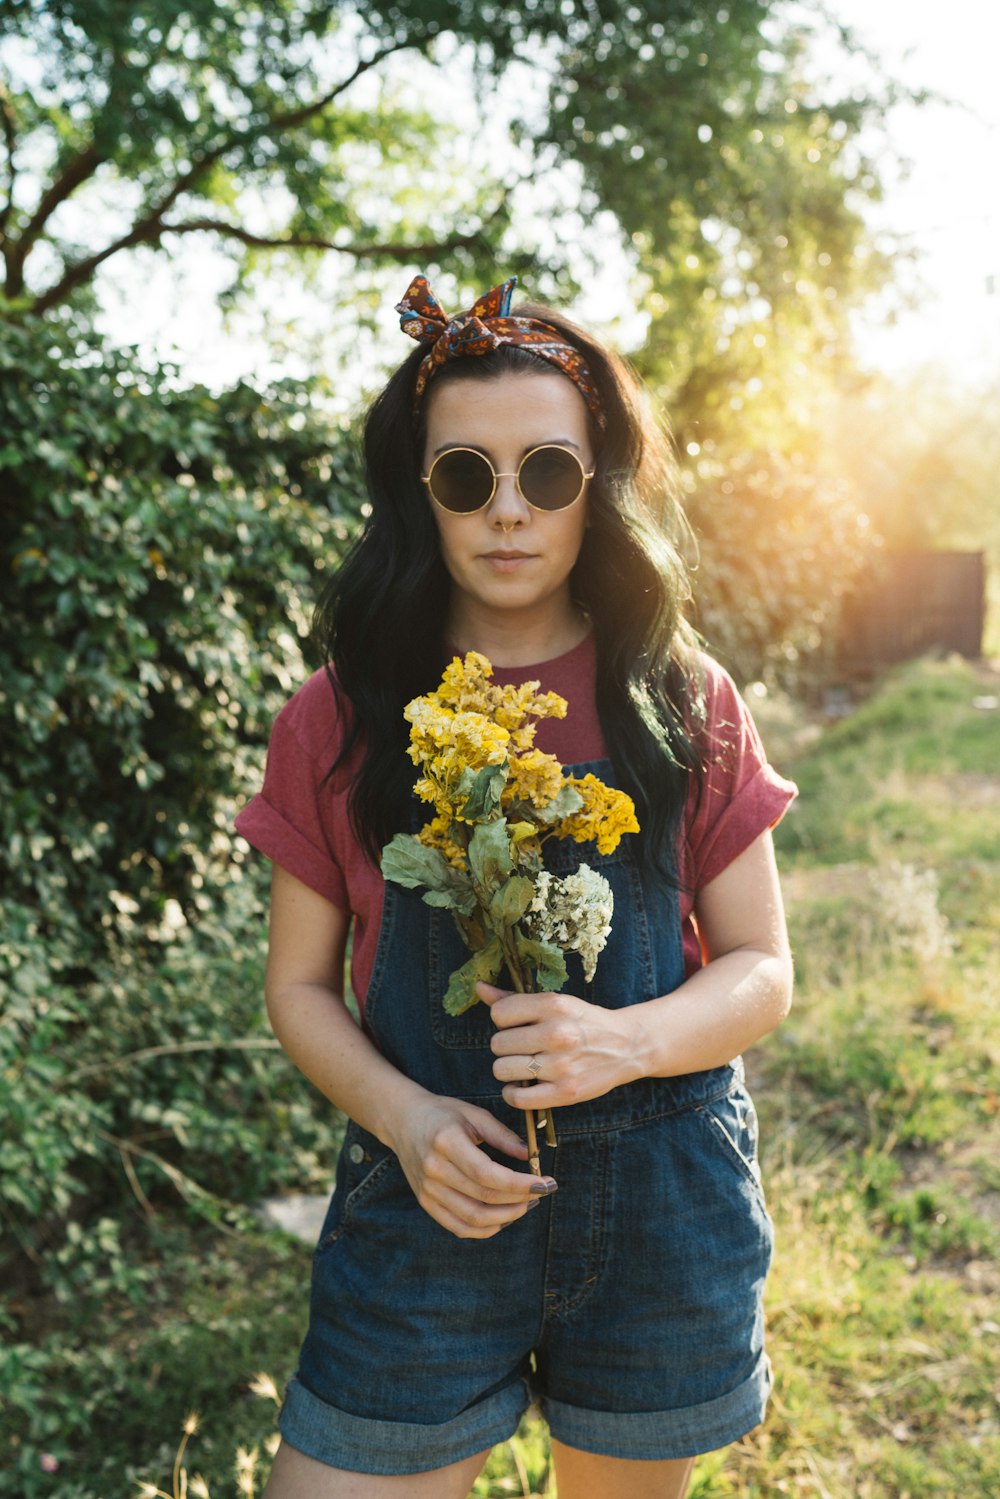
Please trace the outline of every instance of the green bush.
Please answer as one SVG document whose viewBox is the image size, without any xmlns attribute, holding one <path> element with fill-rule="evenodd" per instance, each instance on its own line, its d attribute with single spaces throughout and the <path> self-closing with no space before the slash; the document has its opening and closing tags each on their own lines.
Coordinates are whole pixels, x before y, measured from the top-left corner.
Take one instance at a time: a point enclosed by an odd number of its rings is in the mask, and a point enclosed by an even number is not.
<svg viewBox="0 0 1000 1499">
<path fill-rule="evenodd" d="M 234 808 L 258 779 L 269 723 L 306 671 L 305 642 L 317 575 L 336 560 L 362 503 L 359 474 L 347 435 L 312 409 L 317 393 L 287 383 L 262 396 L 244 385 L 220 395 L 179 388 L 169 368 L 144 372 L 88 334 L 11 324 L 0 327 L 0 561 L 5 599 L 0 624 L 0 890 L 6 918 L 0 938 L 0 1207 L 5 1270 L 66 1300 L 129 1290 L 128 1225 L 168 1197 L 209 1218 L 284 1185 L 326 1185 L 331 1163 L 331 1110 L 305 1087 L 271 1040 L 262 1014 L 263 871 L 244 871 L 231 824 Z"/>
<path fill-rule="evenodd" d="M 44 951 L 23 909 L 11 911 L 13 927 L 0 946 L 0 968 L 6 969 L 6 998 L 0 1035 L 0 1217 L 4 1222 L 8 1269 L 20 1259 L 25 1272 L 61 1300 L 100 1299 L 105 1290 L 129 1291 L 119 1242 L 103 1220 L 118 1217 L 126 1226 L 161 1208 L 177 1206 L 212 1222 L 239 1219 L 238 1205 L 284 1189 L 327 1191 L 332 1176 L 339 1120 L 333 1109 L 304 1083 L 270 1035 L 261 1003 L 265 920 L 260 883 L 256 878 L 236 881 L 225 907 L 152 957 L 126 949 L 104 960 L 88 983 L 66 984 L 45 964 L 61 957 L 50 936 Z"/>
<path fill-rule="evenodd" d="M 0 894 L 36 910 L 45 930 L 76 922 L 78 967 L 85 967 L 113 929 L 157 937 L 170 899 L 187 921 L 197 919 L 230 859 L 229 816 L 234 794 L 244 790 L 273 714 L 303 674 L 302 653 L 317 572 L 336 559 L 362 501 L 357 468 L 344 433 L 312 411 L 316 393 L 287 382 L 262 396 L 243 384 L 221 395 L 179 389 L 172 370 L 136 371 L 127 352 L 110 351 L 92 336 L 9 324 L 0 331 L 0 561 L 5 603 L 0 624 L 0 712 L 5 750 L 0 776 Z"/>
</svg>

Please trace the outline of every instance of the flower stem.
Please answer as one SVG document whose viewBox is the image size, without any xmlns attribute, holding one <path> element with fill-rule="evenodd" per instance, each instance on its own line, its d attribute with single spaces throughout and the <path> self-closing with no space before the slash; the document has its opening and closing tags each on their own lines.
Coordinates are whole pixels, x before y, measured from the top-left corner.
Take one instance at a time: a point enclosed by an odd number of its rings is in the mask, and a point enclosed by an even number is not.
<svg viewBox="0 0 1000 1499">
<path fill-rule="evenodd" d="M 537 1176 L 541 1176 L 539 1149 L 537 1137 L 537 1125 L 544 1125 L 546 1142 L 551 1146 L 555 1146 L 557 1142 L 551 1109 L 539 1116 L 532 1108 L 525 1111 L 525 1127 L 528 1149 L 530 1171 Z M 513 936 L 512 928 L 501 933 L 501 945 L 511 977 L 520 993 L 535 993 L 532 972 L 522 965 Z M 530 1086 L 526 1079 L 521 1086 Z"/>
</svg>

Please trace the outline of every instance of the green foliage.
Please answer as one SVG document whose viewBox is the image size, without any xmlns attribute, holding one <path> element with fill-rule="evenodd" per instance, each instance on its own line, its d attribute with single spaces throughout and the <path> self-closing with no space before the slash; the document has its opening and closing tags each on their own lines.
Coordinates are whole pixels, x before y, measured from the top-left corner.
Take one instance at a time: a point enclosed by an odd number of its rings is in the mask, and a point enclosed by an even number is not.
<svg viewBox="0 0 1000 1499">
<path fill-rule="evenodd" d="M 243 386 L 222 395 L 177 390 L 171 370 L 142 373 L 90 336 L 8 325 L 0 331 L 0 567 L 6 601 L 0 625 L 0 709 L 5 753 L 0 770 L 0 886 L 6 918 L 0 940 L 0 1165 L 6 1261 L 62 1297 L 95 1306 L 104 1292 L 127 1290 L 129 1275 L 117 1232 L 121 1213 L 149 1211 L 166 1195 L 213 1219 L 283 1183 L 323 1180 L 329 1167 L 329 1110 L 301 1096 L 260 1012 L 263 902 L 256 878 L 244 878 L 231 813 L 257 781 L 270 721 L 302 676 L 307 610 L 319 571 L 335 559 L 361 502 L 356 470 L 342 435 L 314 414 L 303 391 L 289 383 L 261 396 Z M 299 1136 L 299 1155 L 288 1153 L 289 1131 Z"/>
<path fill-rule="evenodd" d="M 228 811 L 252 779 L 271 720 L 302 674 L 303 643 L 317 571 L 335 559 L 360 503 L 358 480 L 342 437 L 311 413 L 314 397 L 289 383 L 263 396 L 241 386 L 222 395 L 176 389 L 169 369 L 142 375 L 93 338 L 6 326 L 0 332 L 0 487 L 0 568 L 6 601 L 0 626 L 0 707 L 6 754 L 0 773 L 0 892 L 36 911 L 44 931 L 78 923 L 74 968 L 83 968 L 112 932 L 157 940 L 198 917 L 233 854 Z"/>
<path fill-rule="evenodd" d="M 201 1472 L 219 1499 L 233 1494 L 233 1462 L 237 1446 L 260 1446 L 274 1434 L 275 1410 L 271 1402 L 253 1397 L 249 1382 L 261 1369 L 285 1370 L 301 1336 L 299 1295 L 308 1267 L 307 1250 L 251 1227 L 236 1236 L 220 1237 L 201 1227 L 157 1221 L 130 1235 L 129 1255 L 148 1272 L 140 1308 L 111 1294 L 101 1303 L 100 1339 L 94 1337 L 94 1307 L 83 1314 L 72 1303 L 55 1313 L 57 1321 L 34 1343 L 6 1339 L 0 1354 L 0 1451 L 4 1452 L 0 1490 L 3 1499 L 121 1499 L 136 1492 L 137 1481 L 158 1478 L 168 1490 L 177 1432 L 193 1409 L 200 1413 L 202 1429 L 187 1450 L 189 1469 Z"/>
<path fill-rule="evenodd" d="M 470 916 L 476 904 L 468 874 L 450 865 L 439 849 L 427 847 L 408 834 L 396 834 L 383 850 L 382 865 L 383 877 L 409 888 L 425 888 L 424 899 L 427 904 L 459 911 Z"/>
<path fill-rule="evenodd" d="M 262 1007 L 264 923 L 263 894 L 249 878 L 237 882 L 225 907 L 151 959 L 127 948 L 97 963 L 93 979 L 69 985 L 62 976 L 59 943 L 39 944 L 38 933 L 16 906 L 0 952 L 7 994 L 0 1034 L 0 1169 L 0 1215 L 5 1225 L 9 1268 L 18 1261 L 59 1298 L 99 1306 L 104 1289 L 127 1291 L 118 1243 L 102 1220 L 110 1214 L 129 1219 L 181 1201 L 192 1214 L 219 1223 L 233 1216 L 233 1203 L 250 1202 L 283 1188 L 324 1188 L 329 1178 L 339 1122 L 322 1097 L 303 1090 L 297 1074 L 269 1033 Z"/>
<path fill-rule="evenodd" d="M 805 27 L 815 25 L 834 49 L 843 38 L 808 8 L 791 27 L 773 0 L 736 0 L 716 12 L 688 0 L 542 0 L 474 6 L 463 0 L 397 0 L 391 5 L 236 4 L 236 0 L 150 0 L 140 8 L 72 1 L 56 8 L 30 3 L 0 11 L 0 57 L 7 69 L 5 142 L 15 186 L 5 228 L 6 297 L 40 313 L 77 299 L 110 256 L 210 232 L 251 265 L 268 247 L 332 251 L 353 265 L 453 259 L 460 272 L 480 278 L 500 255 L 508 271 L 529 259 L 537 232 L 527 223 L 510 178 L 550 182 L 553 203 L 566 197 L 565 164 L 582 178 L 584 218 L 610 208 L 654 290 L 651 304 L 685 379 L 705 352 L 705 329 L 732 334 L 733 310 L 753 296 L 757 310 L 787 311 L 787 322 L 827 328 L 830 295 L 854 286 L 861 221 L 849 201 L 876 191 L 869 161 L 854 150 L 861 128 L 884 109 L 889 90 L 839 97 L 821 79 L 804 80 Z M 475 171 L 447 172 L 447 143 L 460 126 L 440 106 L 435 68 L 473 72 L 479 100 L 496 100 L 495 85 L 516 62 L 525 118 L 514 123 L 510 165 L 481 151 Z M 60 221 L 60 206 L 103 200 L 109 185 L 127 186 L 127 201 L 108 227 L 72 236 Z M 564 245 L 551 241 L 542 252 L 556 275 L 572 268 Z M 36 182 L 24 166 L 29 158 L 45 164 Z M 426 104 L 414 74 L 431 80 Z M 44 235 L 49 257 L 35 253 Z"/>
<path fill-rule="evenodd" d="M 791 23 L 769 0 L 736 0 L 716 9 L 690 0 L 675 0 L 668 6 L 630 6 L 603 21 L 598 39 L 583 33 L 568 47 L 553 85 L 547 139 L 580 164 L 598 205 L 613 212 L 627 235 L 645 279 L 651 328 L 639 365 L 664 394 L 683 443 L 696 436 L 704 448 L 729 439 L 734 411 L 751 404 L 758 432 L 764 412 L 786 429 L 802 410 L 805 360 L 842 358 L 848 349 L 847 307 L 885 275 L 885 261 L 867 250 L 860 205 L 879 190 L 873 162 L 859 147 L 859 130 L 879 116 L 893 94 L 883 79 L 847 93 L 818 75 L 809 48 L 824 26 L 818 9 L 802 6 Z M 851 37 L 825 34 L 826 46 L 850 45 Z"/>
<path fill-rule="evenodd" d="M 469 959 L 452 972 L 443 1000 L 443 1006 L 447 1014 L 454 1016 L 461 1015 L 480 1000 L 475 985 L 479 982 L 495 983 L 503 966 L 504 956 L 499 937 L 493 936 L 487 941 L 486 945 L 473 952 Z"/>
<path fill-rule="evenodd" d="M 802 794 L 793 814 L 779 828 L 776 841 L 785 858 L 838 865 L 854 859 L 866 864 L 885 857 L 912 861 L 929 842 L 956 860 L 988 860 L 995 856 L 996 840 L 992 807 L 990 775 L 996 759 L 997 710 L 988 706 L 995 684 L 970 663 L 951 660 L 914 662 L 891 673 L 871 699 L 826 732 L 822 760 L 807 755 L 790 767 Z"/>
</svg>

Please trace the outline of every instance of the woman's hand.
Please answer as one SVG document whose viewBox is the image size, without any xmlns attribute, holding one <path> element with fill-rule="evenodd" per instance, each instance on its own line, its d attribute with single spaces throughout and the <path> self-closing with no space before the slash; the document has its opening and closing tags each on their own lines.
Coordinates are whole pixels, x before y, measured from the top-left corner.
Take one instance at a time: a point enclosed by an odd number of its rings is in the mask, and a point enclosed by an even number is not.
<svg viewBox="0 0 1000 1499">
<path fill-rule="evenodd" d="M 503 1095 L 509 1105 L 522 1109 L 544 1110 L 600 1097 L 620 1085 L 642 1076 L 635 1013 L 592 1005 L 572 995 L 561 993 L 520 994 L 479 982 L 477 992 L 489 1006 L 497 1029 L 490 1044 L 495 1057 L 494 1076 L 504 1084 Z"/>
<path fill-rule="evenodd" d="M 487 1111 L 464 1101 L 427 1093 L 415 1106 L 411 1101 L 393 1146 L 409 1183 L 423 1209 L 442 1226 L 460 1238 L 489 1238 L 521 1217 L 543 1196 L 557 1189 L 553 1178 L 539 1178 L 524 1171 L 515 1171 L 493 1161 L 481 1148 L 485 1143 L 519 1160 L 527 1160 L 527 1148 L 522 1139 Z"/>
</svg>

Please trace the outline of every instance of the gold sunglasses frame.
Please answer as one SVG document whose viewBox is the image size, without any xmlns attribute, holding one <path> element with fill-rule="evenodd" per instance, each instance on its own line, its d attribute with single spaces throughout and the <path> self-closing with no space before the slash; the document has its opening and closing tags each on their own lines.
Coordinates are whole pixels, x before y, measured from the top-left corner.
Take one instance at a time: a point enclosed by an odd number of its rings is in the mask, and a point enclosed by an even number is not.
<svg viewBox="0 0 1000 1499">
<path fill-rule="evenodd" d="M 447 449 L 437 455 L 431 465 L 429 473 L 421 476 L 421 482 L 428 486 L 428 492 L 433 502 L 441 509 L 450 515 L 465 516 L 477 514 L 489 507 L 496 495 L 498 483 L 501 478 L 514 477 L 518 494 L 531 509 L 542 514 L 555 514 L 567 510 L 577 503 L 582 496 L 588 481 L 594 477 L 596 470 L 587 471 L 577 453 L 570 448 L 560 444 L 549 443 L 539 445 L 525 454 L 515 472 L 498 472 L 488 457 L 479 450 L 461 446 Z M 552 450 L 569 455 L 579 466 L 581 477 L 580 487 L 574 499 L 565 505 L 553 508 L 535 505 L 524 493 L 520 484 L 520 474 L 525 463 L 537 453 Z M 434 494 L 431 482 L 436 464 L 456 453 L 472 453 L 488 467 L 493 476 L 493 484 L 489 497 L 479 506 L 472 510 L 455 510 L 442 503 Z"/>
</svg>

